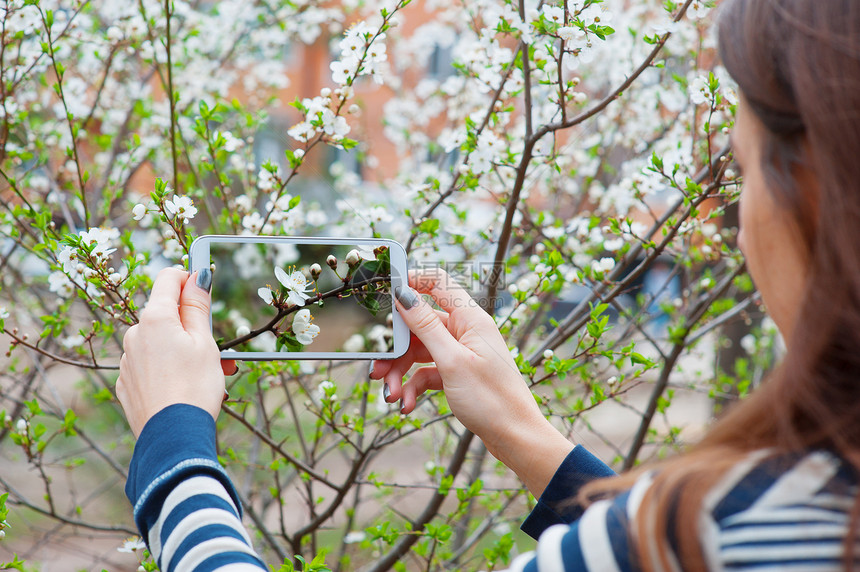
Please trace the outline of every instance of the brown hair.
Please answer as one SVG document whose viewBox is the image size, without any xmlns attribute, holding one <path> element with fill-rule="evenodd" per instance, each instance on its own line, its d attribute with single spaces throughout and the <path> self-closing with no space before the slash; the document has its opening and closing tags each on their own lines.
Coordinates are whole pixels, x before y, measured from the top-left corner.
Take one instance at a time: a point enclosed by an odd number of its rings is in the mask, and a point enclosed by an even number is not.
<svg viewBox="0 0 860 572">
<path fill-rule="evenodd" d="M 645 570 L 705 569 L 697 525 L 705 496 L 731 467 L 755 450 L 769 449 L 777 453 L 815 449 L 831 450 L 860 472 L 860 2 L 852 0 L 725 0 L 720 7 L 719 34 L 721 59 L 765 129 L 762 165 L 770 191 L 786 216 L 798 226 L 810 269 L 794 331 L 788 333 L 789 347 L 782 364 L 754 394 L 730 410 L 689 453 L 662 464 L 641 505 L 632 533 L 639 563 Z M 580 496 L 586 501 L 630 486 L 637 476 L 635 472 L 612 480 L 593 483 Z M 856 499 L 845 545 L 844 566 L 851 568 L 860 512 L 860 498 Z M 818 184 L 813 188 L 799 185 L 796 175 L 799 166 L 812 171 Z"/>
</svg>

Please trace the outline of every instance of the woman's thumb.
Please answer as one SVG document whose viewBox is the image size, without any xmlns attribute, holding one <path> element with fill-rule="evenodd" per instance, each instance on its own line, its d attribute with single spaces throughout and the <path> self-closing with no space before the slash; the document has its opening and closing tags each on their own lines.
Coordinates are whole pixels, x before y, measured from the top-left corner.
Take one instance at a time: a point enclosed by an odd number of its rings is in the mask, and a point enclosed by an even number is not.
<svg viewBox="0 0 860 572">
<path fill-rule="evenodd" d="M 458 341 L 453 337 L 435 311 L 415 290 L 408 286 L 402 286 L 395 289 L 395 297 L 398 303 L 397 307 L 400 315 L 411 331 L 422 342 L 436 362 L 444 361 L 453 355 L 461 347 Z"/>
<path fill-rule="evenodd" d="M 192 334 L 203 334 L 210 335 L 210 320 L 209 316 L 211 299 L 210 294 L 212 279 L 212 271 L 208 268 L 204 268 L 189 276 L 184 285 L 180 294 L 179 307 L 180 319 L 185 330 Z"/>
</svg>

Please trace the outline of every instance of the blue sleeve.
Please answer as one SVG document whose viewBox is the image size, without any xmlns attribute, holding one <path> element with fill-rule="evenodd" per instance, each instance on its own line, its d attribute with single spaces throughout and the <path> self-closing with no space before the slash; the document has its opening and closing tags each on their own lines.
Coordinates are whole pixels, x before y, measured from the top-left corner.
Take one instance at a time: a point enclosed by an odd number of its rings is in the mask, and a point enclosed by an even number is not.
<svg viewBox="0 0 860 572">
<path fill-rule="evenodd" d="M 539 499 L 535 507 L 520 527 L 533 538 L 538 539 L 543 532 L 552 525 L 572 523 L 581 517 L 583 510 L 574 500 L 580 488 L 587 483 L 598 478 L 615 476 L 615 472 L 605 464 L 581 446 L 577 445 L 564 460 Z"/>
<path fill-rule="evenodd" d="M 240 570 L 266 569 L 254 550 L 249 537 L 241 522 L 241 507 L 237 493 L 226 473 L 218 461 L 215 444 L 215 422 L 208 412 L 190 405 L 176 404 L 163 409 L 149 420 L 141 433 L 134 450 L 125 491 L 134 508 L 135 522 L 160 570 L 167 572 L 178 570 L 209 571 L 228 564 L 244 564 Z"/>
<path fill-rule="evenodd" d="M 608 570 L 627 572 L 641 569 L 630 537 L 629 490 L 614 499 L 599 501 L 585 510 L 580 520 L 571 524 L 559 524 L 549 527 L 540 537 L 536 551 L 521 555 L 513 562 L 507 572 L 546 572 L 562 570 L 568 572 L 601 572 Z"/>
</svg>

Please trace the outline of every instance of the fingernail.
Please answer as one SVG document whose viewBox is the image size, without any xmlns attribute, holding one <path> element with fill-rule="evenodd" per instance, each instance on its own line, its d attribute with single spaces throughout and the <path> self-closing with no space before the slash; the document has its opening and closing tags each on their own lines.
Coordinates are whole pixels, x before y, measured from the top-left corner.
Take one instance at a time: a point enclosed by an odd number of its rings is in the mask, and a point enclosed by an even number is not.
<svg viewBox="0 0 860 572">
<path fill-rule="evenodd" d="M 405 415 L 406 413 L 405 409 L 405 405 L 401 407 L 400 412 L 401 414 Z"/>
<path fill-rule="evenodd" d="M 374 371 L 375 362 L 372 359 L 369 364 L 368 371 L 368 375 L 369 377 L 373 375 Z"/>
<path fill-rule="evenodd" d="M 407 286 L 395 288 L 395 295 L 397 299 L 404 308 L 409 309 L 417 305 L 419 301 L 419 297 L 416 291 Z"/>
<path fill-rule="evenodd" d="M 230 375 L 235 375 L 239 372 L 239 368 L 238 364 L 236 364 L 235 369 Z"/>
<path fill-rule="evenodd" d="M 212 282 L 212 271 L 208 268 L 203 268 L 198 271 L 196 281 L 196 285 L 202 289 L 208 292 L 210 291 Z"/>
<path fill-rule="evenodd" d="M 389 385 L 385 382 L 383 389 L 383 396 L 385 401 L 388 402 L 389 396 L 390 398 L 391 393 Z"/>
</svg>

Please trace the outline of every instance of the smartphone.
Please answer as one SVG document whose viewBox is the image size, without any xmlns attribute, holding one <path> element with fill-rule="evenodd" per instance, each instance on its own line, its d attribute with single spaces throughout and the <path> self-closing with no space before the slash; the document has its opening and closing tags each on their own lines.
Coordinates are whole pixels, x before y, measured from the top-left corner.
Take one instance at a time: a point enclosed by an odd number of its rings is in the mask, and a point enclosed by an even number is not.
<svg viewBox="0 0 860 572">
<path fill-rule="evenodd" d="M 207 266 L 213 269 L 211 320 L 212 331 L 224 358 L 244 360 L 320 359 L 392 359 L 403 355 L 409 347 L 410 333 L 392 302 L 394 290 L 407 284 L 407 261 L 405 249 L 397 242 L 389 239 L 204 235 L 197 238 L 190 247 L 189 266 L 191 273 Z"/>
</svg>

